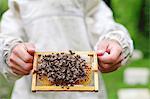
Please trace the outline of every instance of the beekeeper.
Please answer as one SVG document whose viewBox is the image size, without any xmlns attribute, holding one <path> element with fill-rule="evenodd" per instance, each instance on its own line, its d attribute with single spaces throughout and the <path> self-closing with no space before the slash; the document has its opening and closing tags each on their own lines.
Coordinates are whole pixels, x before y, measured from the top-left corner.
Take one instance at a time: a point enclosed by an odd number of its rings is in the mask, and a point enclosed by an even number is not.
<svg viewBox="0 0 150 99">
<path fill-rule="evenodd" d="M 1 21 L 0 46 L 0 70 L 8 80 L 16 82 L 12 94 L 12 99 L 107 99 L 107 97 L 103 81 L 100 73 L 100 90 L 98 93 L 80 92 L 43 92 L 31 93 L 31 77 L 30 72 L 32 69 L 33 55 L 35 51 L 65 51 L 69 50 L 82 51 L 96 50 L 97 50 L 99 62 L 99 71 L 107 73 L 116 70 L 121 66 L 121 64 L 126 62 L 131 54 L 133 49 L 132 41 L 129 35 L 127 30 L 121 25 L 115 22 L 113 18 L 111 10 L 109 9 L 103 1 L 97 0 L 9 0 L 9 9 L 5 12 Z"/>
</svg>

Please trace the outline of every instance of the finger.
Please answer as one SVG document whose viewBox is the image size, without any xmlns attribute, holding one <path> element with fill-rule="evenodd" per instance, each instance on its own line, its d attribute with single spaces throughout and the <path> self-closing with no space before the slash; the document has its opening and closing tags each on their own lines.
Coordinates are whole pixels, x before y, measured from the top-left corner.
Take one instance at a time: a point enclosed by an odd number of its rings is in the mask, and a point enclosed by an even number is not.
<svg viewBox="0 0 150 99">
<path fill-rule="evenodd" d="M 110 67 L 111 68 L 102 68 L 105 66 L 99 66 L 99 70 L 103 73 L 107 73 L 115 71 L 121 66 L 121 63 L 119 63 L 115 65 Z"/>
<path fill-rule="evenodd" d="M 27 71 L 23 68 L 22 68 L 13 62 L 11 62 L 9 61 L 8 63 L 11 69 L 16 69 L 16 70 L 21 72 L 25 74 L 28 74 L 30 72 L 28 71 Z"/>
<path fill-rule="evenodd" d="M 105 51 L 101 50 L 98 50 L 97 52 L 96 50 L 97 56 L 101 56 L 104 55 Z"/>
<path fill-rule="evenodd" d="M 112 67 L 114 65 L 110 64 L 100 63 L 100 66 L 105 69 L 108 69 Z"/>
<path fill-rule="evenodd" d="M 108 41 L 104 41 L 102 42 L 98 45 L 98 49 L 96 50 L 103 52 L 105 52 L 109 45 Z"/>
<path fill-rule="evenodd" d="M 33 59 L 33 55 L 32 57 L 23 46 L 20 46 L 16 48 L 13 50 L 14 55 L 15 54 L 23 60 L 23 61 L 28 63 L 28 62 L 32 63 Z"/>
<path fill-rule="evenodd" d="M 103 73 L 107 73 L 112 72 L 117 70 L 119 68 L 112 68 L 108 69 L 100 68 L 100 71 Z"/>
<path fill-rule="evenodd" d="M 107 64 L 113 64 L 119 57 L 121 53 L 121 50 L 119 50 L 115 49 L 115 47 L 111 49 L 110 50 L 110 54 L 108 54 L 104 55 L 106 54 L 102 55 L 104 56 L 98 57 L 101 62 Z"/>
<path fill-rule="evenodd" d="M 35 48 L 34 44 L 30 43 L 25 43 L 25 47 L 26 47 L 28 53 L 30 53 L 30 55 L 33 55 L 35 51 Z"/>
<path fill-rule="evenodd" d="M 122 62 L 123 58 L 124 59 L 122 55 L 120 55 L 116 61 L 115 60 L 113 64 L 111 63 L 107 63 L 99 62 L 99 64 L 103 66 L 103 65 L 108 64 L 110 66 L 109 67 Z M 104 66 L 107 68 L 108 66 Z"/>
<path fill-rule="evenodd" d="M 28 71 L 32 70 L 32 66 L 33 68 L 32 63 L 26 63 L 17 56 L 14 54 L 13 53 L 10 57 L 10 61 L 13 62 L 27 71 Z"/>
<path fill-rule="evenodd" d="M 120 47 L 115 46 L 117 47 L 112 47 L 110 51 L 110 57 L 114 57 L 116 59 L 121 55 L 122 51 L 121 47 L 119 46 Z"/>
<path fill-rule="evenodd" d="M 121 62 L 119 62 L 112 67 L 116 70 L 121 67 Z"/>
<path fill-rule="evenodd" d="M 22 72 L 17 70 L 17 69 L 12 68 L 12 70 L 15 74 L 23 76 L 24 75 L 28 75 L 29 73 L 26 74 Z"/>
<path fill-rule="evenodd" d="M 118 59 L 117 58 L 116 63 L 115 61 L 113 65 L 117 64 L 122 62 L 124 58 L 121 54 Z"/>
</svg>

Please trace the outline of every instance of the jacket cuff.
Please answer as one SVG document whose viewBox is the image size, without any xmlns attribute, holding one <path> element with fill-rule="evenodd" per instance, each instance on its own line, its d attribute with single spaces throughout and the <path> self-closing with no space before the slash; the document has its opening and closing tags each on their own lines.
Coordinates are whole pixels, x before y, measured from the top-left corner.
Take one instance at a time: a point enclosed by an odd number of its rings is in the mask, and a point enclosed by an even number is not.
<svg viewBox="0 0 150 99">
<path fill-rule="evenodd" d="M 9 67 L 10 66 L 5 66 L 7 67 L 3 68 L 3 74 L 6 79 L 10 82 L 13 83 L 17 80 L 23 76 L 19 75 L 18 75 L 13 72 Z"/>
<path fill-rule="evenodd" d="M 24 42 L 20 39 L 12 39 L 14 40 L 10 40 L 10 42 L 4 43 L 3 50 L 3 55 L 2 53 L 3 60 L 3 64 L 2 65 L 4 66 L 3 71 L 4 76 L 6 79 L 11 81 L 15 81 L 21 77 L 21 76 L 14 73 L 13 72 L 10 68 L 8 64 L 8 57 L 9 57 L 11 53 L 13 48 L 18 44 Z"/>
<path fill-rule="evenodd" d="M 107 34 L 100 37 L 94 49 L 97 50 L 98 48 L 99 43 L 104 40 L 112 40 L 118 42 L 123 49 L 122 54 L 124 58 L 123 62 L 122 60 L 122 65 L 126 63 L 129 58 L 132 54 L 133 50 L 133 41 L 129 38 L 127 34 L 122 31 L 118 30 L 119 31 L 112 31 Z"/>
</svg>

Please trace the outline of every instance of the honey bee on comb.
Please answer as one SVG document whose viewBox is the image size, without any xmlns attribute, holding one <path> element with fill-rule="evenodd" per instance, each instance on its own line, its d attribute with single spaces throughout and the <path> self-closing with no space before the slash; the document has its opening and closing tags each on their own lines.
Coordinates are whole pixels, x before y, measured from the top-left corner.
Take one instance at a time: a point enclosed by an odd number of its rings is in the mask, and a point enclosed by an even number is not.
<svg viewBox="0 0 150 99">
<path fill-rule="evenodd" d="M 86 76 L 86 61 L 83 59 L 82 59 L 80 55 L 77 55 L 70 50 L 69 53 L 59 53 L 44 55 L 40 55 L 40 57 L 38 61 L 37 72 L 38 76 L 39 74 L 39 79 L 40 79 L 44 76 L 46 76 L 50 82 L 52 82 L 57 86 L 72 86 L 78 82 L 80 80 L 84 79 Z"/>
</svg>

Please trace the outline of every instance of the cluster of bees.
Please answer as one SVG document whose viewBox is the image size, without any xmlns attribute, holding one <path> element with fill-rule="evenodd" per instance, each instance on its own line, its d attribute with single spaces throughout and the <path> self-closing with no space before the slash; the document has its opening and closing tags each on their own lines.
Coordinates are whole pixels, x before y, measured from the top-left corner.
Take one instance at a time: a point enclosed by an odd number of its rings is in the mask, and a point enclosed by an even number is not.
<svg viewBox="0 0 150 99">
<path fill-rule="evenodd" d="M 85 71 L 86 65 L 86 61 L 83 59 L 82 59 L 80 55 L 77 55 L 71 51 L 69 52 L 71 53 L 54 53 L 46 55 L 40 55 L 38 60 L 37 73 L 38 74 L 40 78 L 38 79 L 42 79 L 43 76 L 45 76 L 47 77 L 49 81 L 54 82 L 55 85 L 56 83 L 56 86 L 72 86 L 78 81 L 85 78 L 86 76 L 86 69 Z"/>
</svg>

